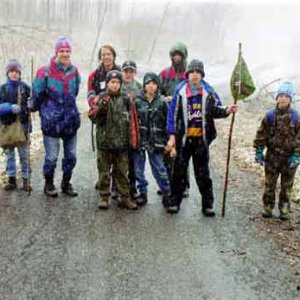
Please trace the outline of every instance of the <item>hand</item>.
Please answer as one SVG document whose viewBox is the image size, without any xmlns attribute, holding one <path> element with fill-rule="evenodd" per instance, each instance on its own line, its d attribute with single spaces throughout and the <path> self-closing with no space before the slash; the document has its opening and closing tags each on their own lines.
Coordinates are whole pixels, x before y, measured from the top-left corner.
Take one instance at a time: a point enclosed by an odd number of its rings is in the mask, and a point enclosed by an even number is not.
<svg viewBox="0 0 300 300">
<path fill-rule="evenodd" d="M 169 139 L 166 146 L 165 145 L 165 150 L 166 152 L 170 152 L 172 148 L 175 148 L 175 142 L 176 144 L 175 135 L 170 135 Z"/>
<path fill-rule="evenodd" d="M 298 152 L 294 152 L 288 159 L 288 163 L 290 168 L 295 168 L 299 165 L 300 161 L 300 153 Z"/>
<path fill-rule="evenodd" d="M 102 103 L 102 105 L 106 105 L 110 102 L 111 98 L 108 96 L 103 96 L 105 97 L 101 98 L 100 103 Z"/>
<path fill-rule="evenodd" d="M 255 161 L 258 163 L 262 166 L 264 165 L 265 160 L 263 152 L 263 148 L 257 148 L 256 151 L 255 157 Z"/>
<path fill-rule="evenodd" d="M 236 113 L 238 111 L 238 107 L 237 104 L 232 104 L 231 106 L 227 108 L 227 113 L 228 115 L 232 113 Z"/>
<path fill-rule="evenodd" d="M 28 99 L 27 103 L 27 107 L 28 109 L 32 109 L 33 107 L 33 100 L 32 99 Z"/>
<path fill-rule="evenodd" d="M 13 104 L 11 108 L 12 109 L 12 113 L 15 114 L 19 114 L 21 110 L 20 106 L 17 104 Z"/>
</svg>

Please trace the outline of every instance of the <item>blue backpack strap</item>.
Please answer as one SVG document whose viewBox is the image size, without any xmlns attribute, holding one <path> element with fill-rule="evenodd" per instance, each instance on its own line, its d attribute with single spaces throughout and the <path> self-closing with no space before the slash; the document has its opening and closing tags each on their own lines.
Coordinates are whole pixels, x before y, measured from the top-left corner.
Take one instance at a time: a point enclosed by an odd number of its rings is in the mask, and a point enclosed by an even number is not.
<svg viewBox="0 0 300 300">
<path fill-rule="evenodd" d="M 290 111 L 291 120 L 293 125 L 296 126 L 298 122 L 299 117 L 298 114 L 298 113 L 295 109 L 291 108 L 290 107 L 289 113 Z"/>
<path fill-rule="evenodd" d="M 267 121 L 269 125 L 269 126 L 273 126 L 275 123 L 275 112 L 276 110 L 274 109 L 272 109 L 268 111 L 267 116 Z"/>
</svg>

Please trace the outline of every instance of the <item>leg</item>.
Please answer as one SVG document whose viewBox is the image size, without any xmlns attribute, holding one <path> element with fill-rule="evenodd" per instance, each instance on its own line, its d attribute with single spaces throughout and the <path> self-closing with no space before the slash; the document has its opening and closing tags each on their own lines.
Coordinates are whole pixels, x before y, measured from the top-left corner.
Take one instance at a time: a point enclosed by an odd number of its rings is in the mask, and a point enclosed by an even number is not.
<svg viewBox="0 0 300 300">
<path fill-rule="evenodd" d="M 70 182 L 72 175 L 73 170 L 76 164 L 77 158 L 76 154 L 77 144 L 77 135 L 73 135 L 75 136 L 64 138 L 63 141 L 64 153 L 64 157 L 62 161 L 63 179 L 62 178 L 61 186 L 63 193 L 64 193 L 69 196 L 74 197 L 78 196 L 78 194 L 73 188 L 71 183 Z"/>
<path fill-rule="evenodd" d="M 291 217 L 289 216 L 290 210 L 290 198 L 293 186 L 294 178 L 296 172 L 296 168 L 291 168 L 287 165 L 285 165 L 281 173 L 281 191 L 279 197 L 279 202 L 280 218 L 283 220 L 287 220 Z"/>
<path fill-rule="evenodd" d="M 18 146 L 18 151 L 20 159 L 22 173 L 23 183 L 23 190 L 28 191 L 32 190 L 31 189 L 30 183 L 28 180 L 29 177 L 31 173 L 31 171 L 30 167 L 28 163 L 28 147 L 26 143 L 25 145 Z"/>
<path fill-rule="evenodd" d="M 130 200 L 129 193 L 128 167 L 128 153 L 127 151 L 123 151 L 119 152 L 119 151 L 111 155 L 113 155 L 113 168 L 115 177 L 115 181 L 116 187 L 120 194 L 121 198 L 120 206 L 132 210 L 137 209 L 137 205 L 133 202 Z"/>
<path fill-rule="evenodd" d="M 212 181 L 210 177 L 209 164 L 209 152 L 208 147 L 202 139 L 195 141 L 193 157 L 193 162 L 194 172 L 196 180 L 197 185 L 202 197 L 202 212 L 207 216 L 211 216 L 211 217 L 215 216 L 213 208 L 214 203 L 213 188 Z"/>
<path fill-rule="evenodd" d="M 17 188 L 16 179 L 16 168 L 15 151 L 14 147 L 12 148 L 8 148 L 4 149 L 4 152 L 6 156 L 6 162 L 7 160 L 6 169 L 6 173 L 8 177 L 8 181 L 6 185 L 4 185 L 4 190 L 9 191 L 13 190 Z"/>
<path fill-rule="evenodd" d="M 45 160 L 44 164 L 43 171 L 45 178 L 45 182 L 44 193 L 49 196 L 52 197 L 57 197 L 58 193 L 55 187 L 53 182 L 54 178 L 54 174 L 57 163 L 60 147 L 60 142 L 59 138 L 56 138 L 44 135 L 43 138 L 44 146 L 46 154 L 45 155 Z"/>
<path fill-rule="evenodd" d="M 145 169 L 146 159 L 146 155 L 145 151 L 139 150 L 135 150 L 133 153 L 134 167 L 137 183 L 137 187 L 140 194 L 147 194 L 147 189 L 148 183 L 145 177 Z"/>
<path fill-rule="evenodd" d="M 130 149 L 128 154 L 129 162 L 129 170 L 128 175 L 130 187 L 130 194 L 133 199 L 137 198 L 136 180 L 136 174 L 135 176 L 134 166 L 133 149 Z"/>
</svg>

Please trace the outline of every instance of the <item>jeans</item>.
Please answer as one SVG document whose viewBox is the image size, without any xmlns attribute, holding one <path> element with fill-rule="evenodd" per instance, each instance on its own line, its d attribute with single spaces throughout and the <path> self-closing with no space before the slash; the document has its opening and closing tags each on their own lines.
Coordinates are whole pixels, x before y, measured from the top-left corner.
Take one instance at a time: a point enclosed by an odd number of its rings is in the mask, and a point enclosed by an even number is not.
<svg viewBox="0 0 300 300">
<path fill-rule="evenodd" d="M 63 173 L 67 175 L 71 175 L 74 168 L 76 164 L 77 159 L 76 155 L 77 141 L 77 134 L 71 136 L 59 138 L 43 135 L 43 139 L 45 150 L 45 160 L 43 170 L 43 175 L 54 175 L 60 149 L 60 138 L 63 142 L 64 154 L 62 161 L 62 167 Z"/>
<path fill-rule="evenodd" d="M 152 173 L 163 195 L 168 195 L 170 191 L 170 186 L 167 171 L 165 166 L 163 153 L 159 152 L 151 152 L 147 151 Z M 142 194 L 147 194 L 147 189 L 148 183 L 145 177 L 146 152 L 145 150 L 136 150 L 133 152 L 134 166 L 135 174 L 137 182 L 137 187 L 141 195 Z"/>
<path fill-rule="evenodd" d="M 16 147 L 10 148 L 6 148 L 4 151 L 7 160 L 6 171 L 7 175 L 10 177 L 16 177 L 16 165 L 15 152 L 15 148 L 17 148 L 19 155 L 22 173 L 22 177 L 26 179 L 28 178 L 30 173 L 31 173 L 31 170 L 29 170 L 28 159 L 28 149 L 27 144 Z"/>
</svg>

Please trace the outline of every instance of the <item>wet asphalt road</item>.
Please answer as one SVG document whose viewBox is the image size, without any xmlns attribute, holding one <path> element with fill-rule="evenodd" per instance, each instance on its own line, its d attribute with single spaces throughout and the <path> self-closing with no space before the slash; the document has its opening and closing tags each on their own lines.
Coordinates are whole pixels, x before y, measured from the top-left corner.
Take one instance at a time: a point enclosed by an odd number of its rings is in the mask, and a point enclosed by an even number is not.
<svg viewBox="0 0 300 300">
<path fill-rule="evenodd" d="M 295 299 L 300 296 L 296 289 L 299 279 L 278 256 L 278 251 L 272 241 L 257 236 L 255 225 L 239 207 L 231 204 L 238 198 L 243 199 L 249 188 L 245 186 L 243 190 L 229 192 L 227 214 L 225 220 L 220 217 L 220 194 L 223 183 L 218 173 L 214 173 L 217 218 L 213 219 L 204 218 L 200 212 L 200 200 L 194 182 L 190 197 L 184 201 L 180 213 L 176 215 L 166 215 L 156 191 L 156 186 L 150 174 L 149 201 L 147 206 L 135 212 L 131 212 L 118 208 L 115 203 L 109 211 L 96 212 L 98 195 L 94 188 L 96 177 L 96 163 L 90 145 L 90 125 L 87 119 L 79 131 L 78 162 L 74 175 L 73 183 L 80 193 L 78 198 L 68 198 L 61 195 L 54 200 L 43 195 L 43 179 L 41 174 L 43 159 L 42 152 L 34 163 L 33 186 L 34 190 L 30 197 L 20 190 L 12 193 L 0 192 L 0 299 Z M 58 187 L 61 176 L 59 163 L 56 179 Z"/>
</svg>

